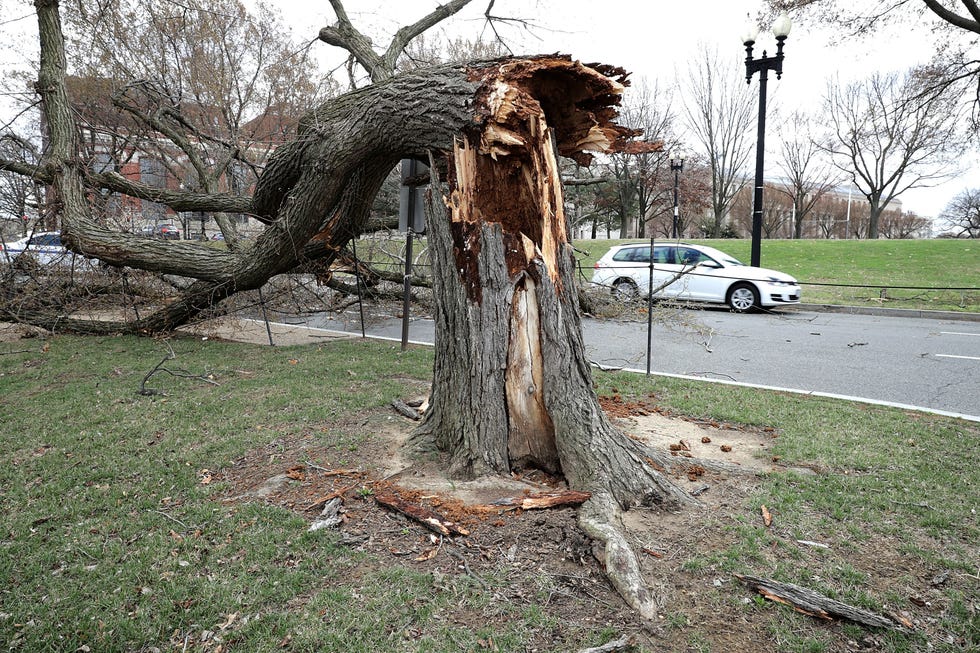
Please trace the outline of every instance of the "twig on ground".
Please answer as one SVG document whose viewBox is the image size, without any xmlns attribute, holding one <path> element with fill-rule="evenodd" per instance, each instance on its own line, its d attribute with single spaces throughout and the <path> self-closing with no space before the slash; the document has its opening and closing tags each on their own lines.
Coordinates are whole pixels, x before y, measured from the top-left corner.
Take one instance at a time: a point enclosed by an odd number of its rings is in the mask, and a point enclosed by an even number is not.
<svg viewBox="0 0 980 653">
<path fill-rule="evenodd" d="M 488 590 L 489 588 L 488 584 L 478 575 L 472 571 L 462 554 L 450 547 L 446 547 L 446 552 L 453 557 L 460 561 L 467 575 L 473 578 L 484 590 Z"/>
<path fill-rule="evenodd" d="M 219 386 L 220 384 L 204 375 L 196 375 L 185 370 L 171 370 L 163 366 L 169 361 L 176 359 L 176 355 L 169 342 L 165 340 L 164 342 L 168 349 L 168 354 L 155 366 L 145 375 L 141 381 L 137 394 L 144 396 L 152 396 L 165 394 L 163 391 L 152 388 L 146 388 L 146 384 L 152 376 L 159 372 L 165 372 L 175 377 L 197 379 L 214 386 Z"/>
<path fill-rule="evenodd" d="M 186 529 L 190 529 L 185 523 L 178 519 L 164 512 L 157 510 L 151 510 L 151 512 L 157 513 L 174 522 L 180 525 Z"/>
</svg>

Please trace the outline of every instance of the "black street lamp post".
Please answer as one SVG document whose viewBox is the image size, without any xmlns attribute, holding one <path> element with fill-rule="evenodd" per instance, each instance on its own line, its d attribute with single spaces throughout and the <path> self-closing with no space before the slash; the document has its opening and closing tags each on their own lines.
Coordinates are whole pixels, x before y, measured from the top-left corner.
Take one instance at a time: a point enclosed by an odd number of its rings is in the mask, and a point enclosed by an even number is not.
<svg viewBox="0 0 980 653">
<path fill-rule="evenodd" d="M 751 266 L 760 267 L 760 258 L 763 206 L 764 161 L 765 124 L 768 70 L 775 71 L 777 79 L 781 79 L 784 56 L 783 47 L 792 25 L 788 15 L 784 12 L 777 19 L 773 26 L 773 32 L 777 42 L 777 51 L 775 56 L 767 57 L 764 50 L 761 58 L 753 59 L 753 46 L 758 35 L 758 28 L 753 25 L 748 28 L 743 38 L 747 56 L 745 61 L 747 83 L 751 84 L 752 76 L 758 71 L 760 75 L 760 85 L 756 163 L 752 225 Z"/>
<path fill-rule="evenodd" d="M 678 200 L 679 182 L 679 173 L 683 170 L 684 156 L 682 152 L 671 152 L 670 159 L 670 168 L 674 173 L 673 200 L 672 238 L 676 240 L 679 236 L 679 204 Z"/>
</svg>

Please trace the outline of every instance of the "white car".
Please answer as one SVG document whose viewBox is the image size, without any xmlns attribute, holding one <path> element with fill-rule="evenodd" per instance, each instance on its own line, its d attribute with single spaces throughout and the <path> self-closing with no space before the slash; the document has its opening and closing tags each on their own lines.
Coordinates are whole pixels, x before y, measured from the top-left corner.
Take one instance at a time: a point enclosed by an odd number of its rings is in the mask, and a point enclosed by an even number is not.
<svg viewBox="0 0 980 653">
<path fill-rule="evenodd" d="M 736 312 L 744 312 L 754 308 L 800 303 L 801 290 L 798 281 L 791 276 L 774 270 L 747 266 L 730 256 L 712 247 L 683 243 L 655 244 L 653 252 L 653 283 L 654 297 L 727 304 Z M 648 295 L 650 280 L 650 243 L 638 243 L 615 246 L 595 263 L 592 285 L 609 288 L 617 296 L 626 300 Z"/>
<path fill-rule="evenodd" d="M 55 265 L 72 265 L 90 267 L 98 263 L 97 259 L 89 259 L 79 255 L 65 248 L 61 241 L 60 232 L 37 232 L 25 238 L 16 241 L 5 243 L 0 243 L 0 263 L 13 264 L 20 256 L 28 256 L 42 266 Z"/>
</svg>

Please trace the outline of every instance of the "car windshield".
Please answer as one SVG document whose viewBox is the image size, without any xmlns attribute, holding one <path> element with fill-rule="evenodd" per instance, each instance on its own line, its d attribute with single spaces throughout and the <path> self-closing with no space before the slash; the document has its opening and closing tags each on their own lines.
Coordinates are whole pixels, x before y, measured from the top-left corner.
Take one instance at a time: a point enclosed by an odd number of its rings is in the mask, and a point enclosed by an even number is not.
<svg viewBox="0 0 980 653">
<path fill-rule="evenodd" d="M 708 247 L 701 247 L 701 250 L 705 253 L 726 266 L 744 266 L 743 263 L 731 256 L 719 250 Z"/>
</svg>

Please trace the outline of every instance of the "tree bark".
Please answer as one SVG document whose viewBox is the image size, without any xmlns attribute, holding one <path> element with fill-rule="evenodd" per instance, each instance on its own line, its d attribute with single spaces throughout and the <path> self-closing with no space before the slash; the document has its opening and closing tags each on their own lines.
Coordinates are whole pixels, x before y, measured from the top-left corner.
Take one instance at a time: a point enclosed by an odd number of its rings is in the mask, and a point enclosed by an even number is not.
<svg viewBox="0 0 980 653">
<path fill-rule="evenodd" d="M 465 130 L 447 154 L 444 165 L 434 159 L 429 229 L 434 275 L 436 343 L 432 393 L 426 417 L 409 444 L 416 449 L 434 448 L 448 454 L 450 472 L 463 477 L 506 473 L 532 468 L 563 475 L 571 488 L 593 494 L 580 513 L 584 530 L 605 545 L 609 576 L 629 603 L 648 619 L 656 615 L 658 604 L 643 582 L 636 557 L 622 533 L 620 510 L 666 503 L 693 503 L 692 499 L 661 474 L 672 462 L 623 435 L 608 421 L 597 400 L 581 333 L 574 265 L 556 153 L 586 159 L 585 148 L 611 151 L 631 147 L 624 139 L 631 132 L 612 123 L 622 86 L 619 71 L 590 69 L 561 59 L 545 58 L 504 64 L 482 71 L 485 80 L 476 110 L 484 119 L 477 130 Z M 437 176 L 440 169 L 446 170 L 446 183 Z"/>
</svg>

